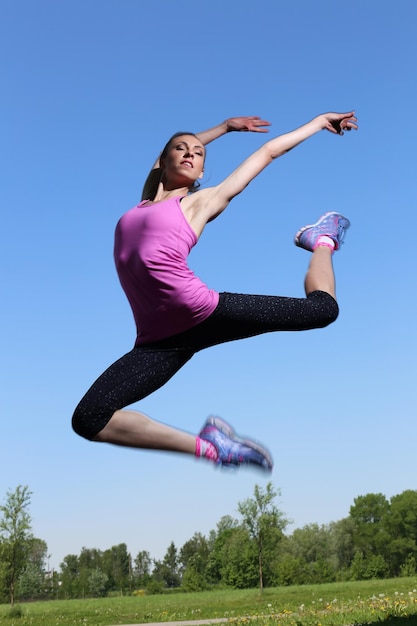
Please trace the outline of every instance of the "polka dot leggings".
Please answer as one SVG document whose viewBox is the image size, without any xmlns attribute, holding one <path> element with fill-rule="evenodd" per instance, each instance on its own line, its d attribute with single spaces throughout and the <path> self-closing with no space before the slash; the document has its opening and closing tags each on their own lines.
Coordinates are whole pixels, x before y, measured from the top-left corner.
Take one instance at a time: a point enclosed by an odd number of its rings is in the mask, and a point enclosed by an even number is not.
<svg viewBox="0 0 417 626">
<path fill-rule="evenodd" d="M 93 439 L 106 425 L 115 411 L 141 400 L 162 386 L 198 351 L 218 344 L 276 331 L 299 331 L 325 327 L 337 319 L 339 308 L 333 297 L 322 291 L 314 291 L 305 298 L 296 298 L 228 293 L 221 293 L 217 308 L 205 321 L 184 332 L 160 341 L 149 344 L 137 346 L 109 367 L 94 383 L 77 406 L 72 419 L 72 426 L 76 433 L 88 439 Z"/>
</svg>

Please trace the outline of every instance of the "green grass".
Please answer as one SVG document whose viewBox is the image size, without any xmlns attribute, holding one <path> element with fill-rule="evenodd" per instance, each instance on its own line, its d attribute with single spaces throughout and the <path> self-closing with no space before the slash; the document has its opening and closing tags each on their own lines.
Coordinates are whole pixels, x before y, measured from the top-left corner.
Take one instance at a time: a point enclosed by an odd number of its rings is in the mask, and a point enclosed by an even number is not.
<svg viewBox="0 0 417 626">
<path fill-rule="evenodd" d="M 182 594 L 42 602 L 19 604 L 13 617 L 8 606 L 0 605 L 0 625 L 5 626 L 111 626 L 141 623 L 226 618 L 231 625 L 242 626 L 248 623 L 252 626 L 355 626 L 383 622 L 384 626 L 417 626 L 417 577 L 377 581 L 368 581 L 265 589 L 262 594 L 257 590 L 229 590 Z"/>
</svg>

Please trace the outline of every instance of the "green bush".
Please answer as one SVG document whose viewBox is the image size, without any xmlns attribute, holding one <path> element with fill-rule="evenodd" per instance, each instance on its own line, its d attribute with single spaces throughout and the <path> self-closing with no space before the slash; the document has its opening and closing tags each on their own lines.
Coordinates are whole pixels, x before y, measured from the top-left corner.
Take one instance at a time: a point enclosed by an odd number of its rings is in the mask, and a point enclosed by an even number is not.
<svg viewBox="0 0 417 626">
<path fill-rule="evenodd" d="M 6 617 L 11 619 L 14 618 L 21 618 L 24 614 L 22 607 L 18 605 L 14 605 L 8 609 L 7 614 L 6 612 Z"/>
</svg>

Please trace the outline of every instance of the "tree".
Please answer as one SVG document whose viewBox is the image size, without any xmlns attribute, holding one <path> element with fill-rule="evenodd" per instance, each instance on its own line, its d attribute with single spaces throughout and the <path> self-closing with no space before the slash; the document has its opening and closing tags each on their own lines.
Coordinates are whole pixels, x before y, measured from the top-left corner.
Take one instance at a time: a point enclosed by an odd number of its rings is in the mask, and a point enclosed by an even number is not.
<svg viewBox="0 0 417 626">
<path fill-rule="evenodd" d="M 351 576 L 351 580 L 367 580 L 387 577 L 388 571 L 388 566 L 382 555 L 372 555 L 365 558 L 362 552 L 357 551 L 355 555 L 350 570 Z"/>
<path fill-rule="evenodd" d="M 417 491 L 413 490 L 406 490 L 400 494 L 393 496 L 390 501 L 390 510 L 385 520 L 385 524 L 391 540 L 388 547 L 389 557 L 389 561 L 391 569 L 390 574 L 397 577 L 402 571 L 410 571 L 410 564 L 417 559 Z"/>
<path fill-rule="evenodd" d="M 18 581 L 18 595 L 20 599 L 31 600 L 47 596 L 50 589 L 50 580 L 47 585 L 45 573 L 45 564 L 47 553 L 47 545 L 43 540 L 39 539 L 33 538 L 29 548 L 27 562 L 23 571 L 20 575 Z"/>
<path fill-rule="evenodd" d="M 224 546 L 231 534 L 233 529 L 239 528 L 239 521 L 228 515 L 227 516 L 223 516 L 217 524 L 217 529 L 210 531 L 208 543 L 209 552 L 206 570 L 206 580 L 212 584 L 218 584 L 225 581 L 222 578 L 222 566 L 224 558 Z"/>
<path fill-rule="evenodd" d="M 304 559 L 294 557 L 289 552 L 284 552 L 277 561 L 275 576 L 275 584 L 279 586 L 301 585 L 306 583 L 306 574 L 305 570 L 306 566 Z"/>
<path fill-rule="evenodd" d="M 121 595 L 123 595 L 123 589 L 130 589 L 131 585 L 132 572 L 131 561 L 131 556 L 127 550 L 127 546 L 124 542 L 115 546 L 113 546 L 108 550 L 104 551 L 101 569 L 108 577 L 110 588 L 119 590 Z"/>
<path fill-rule="evenodd" d="M 257 557 L 257 552 L 255 542 L 251 539 L 248 529 L 242 525 L 238 527 L 223 532 L 223 543 L 221 551 L 221 562 L 220 571 L 222 584 L 238 589 L 251 588 L 255 587 L 259 579 Z"/>
<path fill-rule="evenodd" d="M 79 556 L 78 561 L 80 570 L 85 569 L 91 571 L 97 568 L 101 568 L 103 557 L 103 553 L 99 550 L 95 548 L 94 549 L 90 549 L 83 547 Z"/>
<path fill-rule="evenodd" d="M 80 574 L 79 559 L 77 555 L 68 554 L 64 557 L 63 561 L 60 565 L 61 573 L 61 584 L 60 595 L 66 598 L 75 598 L 80 597 Z"/>
<path fill-rule="evenodd" d="M 309 584 L 331 582 L 335 579 L 336 560 L 331 548 L 331 533 L 329 525 L 308 524 L 301 528 L 295 530 L 291 536 L 285 539 L 281 549 L 281 553 L 277 569 L 278 582 L 283 581 L 287 584 Z M 291 576 L 295 577 L 292 581 Z"/>
<path fill-rule="evenodd" d="M 206 538 L 200 533 L 195 533 L 193 537 L 184 544 L 181 549 L 179 555 L 179 562 L 181 566 L 182 582 L 182 587 L 188 591 L 197 591 L 206 589 L 206 572 L 209 554 L 209 547 Z"/>
<path fill-rule="evenodd" d="M 269 563 L 271 570 L 271 564 L 279 542 L 282 538 L 284 529 L 289 522 L 273 503 L 279 492 L 273 489 L 273 484 L 269 482 L 264 491 L 259 485 L 255 485 L 254 492 L 254 498 L 250 498 L 238 504 L 238 510 L 243 518 L 243 524 L 247 529 L 251 538 L 255 544 L 258 563 L 259 586 L 262 592 L 265 580 L 265 565 Z"/>
<path fill-rule="evenodd" d="M 94 597 L 102 597 L 105 595 L 107 580 L 108 582 L 108 576 L 97 567 L 90 572 L 88 579 L 88 582 L 90 594 Z"/>
<path fill-rule="evenodd" d="M 13 607 L 15 601 L 16 585 L 19 577 L 26 566 L 31 543 L 33 538 L 31 531 L 31 518 L 27 510 L 29 506 L 32 493 L 27 486 L 19 485 L 14 492 L 8 490 L 5 504 L 0 506 L 0 512 L 3 516 L 0 520 L 0 560 L 2 564 L 1 574 L 5 585 L 9 593 L 10 603 Z"/>
<path fill-rule="evenodd" d="M 178 559 L 177 550 L 174 542 L 171 542 L 165 555 L 163 561 L 154 561 L 153 577 L 156 581 L 163 582 L 167 588 L 171 588 L 180 587 L 180 575 L 178 569 Z"/>
<path fill-rule="evenodd" d="M 344 518 L 336 522 L 332 522 L 330 525 L 331 541 L 331 551 L 335 559 L 335 568 L 339 575 L 342 579 L 349 578 L 349 569 L 355 556 L 354 537 L 355 526 L 353 520 L 350 518 Z"/>
<path fill-rule="evenodd" d="M 394 539 L 401 538 L 409 538 L 417 544 L 417 490 L 406 490 L 400 494 L 393 496 L 390 501 L 390 509 L 389 514 L 386 518 L 387 526 L 391 535 Z"/>
<path fill-rule="evenodd" d="M 295 529 L 291 537 L 291 545 L 293 554 L 298 557 L 302 557 L 306 562 L 310 563 L 318 561 L 329 555 L 329 531 L 327 527 L 323 525 L 313 524 L 307 524 L 301 528 Z"/>
<path fill-rule="evenodd" d="M 77 597 L 81 597 L 103 595 L 101 591 L 97 592 L 97 588 L 101 588 L 102 580 L 105 580 L 105 584 L 107 584 L 109 578 L 107 574 L 104 573 L 96 587 L 94 587 L 95 581 L 101 578 L 96 574 L 103 569 L 103 554 L 100 550 L 83 547 L 79 556 L 78 557 L 78 568 L 79 572 L 78 577 L 78 590 Z M 91 575 L 92 577 L 93 583 L 91 583 Z"/>
<path fill-rule="evenodd" d="M 134 572 L 136 581 L 136 585 L 140 587 L 146 587 L 146 586 L 150 580 L 151 559 L 150 555 L 148 551 L 140 551 L 134 560 Z"/>
<path fill-rule="evenodd" d="M 387 544 L 388 536 L 385 527 L 385 519 L 388 514 L 390 506 L 385 496 L 381 493 L 375 494 L 370 493 L 364 496 L 360 496 L 354 499 L 354 505 L 351 506 L 349 515 L 354 524 L 354 538 L 355 550 L 361 551 L 365 557 L 383 554 L 383 551 Z"/>
</svg>

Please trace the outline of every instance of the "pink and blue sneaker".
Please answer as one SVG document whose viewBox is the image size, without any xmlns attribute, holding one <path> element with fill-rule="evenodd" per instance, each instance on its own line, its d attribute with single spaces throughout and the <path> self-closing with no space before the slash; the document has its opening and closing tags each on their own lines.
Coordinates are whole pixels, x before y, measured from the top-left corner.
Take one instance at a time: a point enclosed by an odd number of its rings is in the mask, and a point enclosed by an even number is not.
<svg viewBox="0 0 417 626">
<path fill-rule="evenodd" d="M 315 248 L 319 237 L 323 236 L 327 236 L 331 238 L 335 245 L 335 250 L 339 249 L 343 241 L 346 231 L 350 225 L 350 221 L 342 215 L 336 212 L 330 212 L 325 214 L 314 224 L 303 227 L 297 233 L 295 237 L 295 244 L 304 249 L 312 252 Z"/>
<path fill-rule="evenodd" d="M 260 469 L 268 472 L 272 472 L 273 464 L 272 457 L 266 449 L 258 443 L 252 440 L 238 437 L 231 426 L 219 417 L 211 416 L 206 421 L 199 435 L 200 438 L 211 443 L 216 448 L 218 456 L 216 463 L 226 467 L 235 466 L 239 466 L 244 464 L 257 466 Z"/>
</svg>

